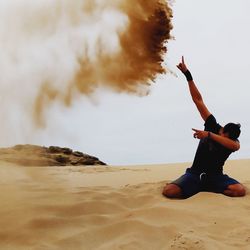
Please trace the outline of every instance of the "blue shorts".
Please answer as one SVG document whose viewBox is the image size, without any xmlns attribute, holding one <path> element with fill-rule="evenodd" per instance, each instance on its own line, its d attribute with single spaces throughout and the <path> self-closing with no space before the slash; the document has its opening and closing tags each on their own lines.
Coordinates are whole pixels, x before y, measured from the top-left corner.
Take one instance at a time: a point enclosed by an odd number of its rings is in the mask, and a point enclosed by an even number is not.
<svg viewBox="0 0 250 250">
<path fill-rule="evenodd" d="M 171 183 L 171 184 L 175 184 L 181 188 L 183 196 L 183 198 L 187 198 L 193 196 L 193 195 L 203 191 L 207 192 L 222 193 L 226 190 L 229 185 L 235 184 L 239 184 L 240 183 L 236 180 L 224 174 L 219 174 L 209 175 L 205 173 L 200 174 L 192 173 L 189 167 L 186 171 L 186 173 Z"/>
</svg>

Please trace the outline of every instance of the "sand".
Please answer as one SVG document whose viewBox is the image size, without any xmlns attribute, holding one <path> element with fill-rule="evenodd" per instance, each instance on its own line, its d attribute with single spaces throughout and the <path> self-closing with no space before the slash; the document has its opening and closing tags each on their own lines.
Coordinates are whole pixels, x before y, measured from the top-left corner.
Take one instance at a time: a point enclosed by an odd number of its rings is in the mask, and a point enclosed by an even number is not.
<svg viewBox="0 0 250 250">
<path fill-rule="evenodd" d="M 248 191 L 246 196 L 241 198 L 232 198 L 223 195 L 203 192 L 185 200 L 171 200 L 161 196 L 161 190 L 166 183 L 178 177 L 191 163 L 134 166 L 62 167 L 22 167 L 2 162 L 0 166 L 0 196 L 1 200 L 0 213 L 0 249 L 21 249 L 68 249 L 105 250 L 126 249 L 130 250 L 137 249 L 149 250 L 178 249 L 250 249 L 250 196 Z M 227 163 L 224 171 L 240 181 L 249 189 L 250 185 L 250 160 L 234 160 Z"/>
</svg>

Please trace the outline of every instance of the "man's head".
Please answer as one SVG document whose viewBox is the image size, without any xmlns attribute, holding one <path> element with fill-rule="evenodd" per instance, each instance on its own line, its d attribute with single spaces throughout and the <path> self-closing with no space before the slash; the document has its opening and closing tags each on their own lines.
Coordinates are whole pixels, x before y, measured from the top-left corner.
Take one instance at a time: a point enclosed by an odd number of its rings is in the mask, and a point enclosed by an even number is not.
<svg viewBox="0 0 250 250">
<path fill-rule="evenodd" d="M 231 123 L 229 123 L 225 125 L 223 129 L 223 134 L 226 134 L 230 139 L 235 140 L 240 136 L 241 131 L 240 129 L 241 125 L 239 124 Z"/>
</svg>

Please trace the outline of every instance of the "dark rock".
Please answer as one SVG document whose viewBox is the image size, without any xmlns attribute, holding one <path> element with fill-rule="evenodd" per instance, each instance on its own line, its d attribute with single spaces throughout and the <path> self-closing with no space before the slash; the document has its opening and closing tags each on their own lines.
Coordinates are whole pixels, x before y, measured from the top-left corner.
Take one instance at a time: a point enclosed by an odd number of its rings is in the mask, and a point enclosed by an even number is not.
<svg viewBox="0 0 250 250">
<path fill-rule="evenodd" d="M 48 149 L 48 153 L 60 153 L 61 152 L 61 148 L 57 146 L 50 146 Z"/>
<path fill-rule="evenodd" d="M 72 154 L 77 157 L 81 157 L 85 155 L 83 153 L 78 151 L 74 151 Z"/>
<path fill-rule="evenodd" d="M 79 158 L 77 158 L 73 161 L 70 163 L 73 165 L 78 165 L 76 166 L 83 165 L 106 165 L 106 163 L 100 161 L 98 158 L 87 155 L 87 157 L 86 157 L 85 153 L 84 156 Z"/>
<path fill-rule="evenodd" d="M 96 160 L 93 165 L 107 165 L 107 164 L 99 160 Z"/>
<path fill-rule="evenodd" d="M 76 164 L 73 165 L 93 165 L 93 161 L 92 161 L 89 159 L 84 158 L 80 158 L 76 163 Z"/>
<path fill-rule="evenodd" d="M 73 150 L 69 148 L 64 147 L 63 149 L 62 147 L 62 151 L 64 154 L 68 154 L 68 155 L 72 154 Z"/>
<path fill-rule="evenodd" d="M 55 157 L 55 160 L 61 164 L 65 165 L 70 164 L 70 162 L 69 157 L 61 155 L 59 155 Z"/>
</svg>

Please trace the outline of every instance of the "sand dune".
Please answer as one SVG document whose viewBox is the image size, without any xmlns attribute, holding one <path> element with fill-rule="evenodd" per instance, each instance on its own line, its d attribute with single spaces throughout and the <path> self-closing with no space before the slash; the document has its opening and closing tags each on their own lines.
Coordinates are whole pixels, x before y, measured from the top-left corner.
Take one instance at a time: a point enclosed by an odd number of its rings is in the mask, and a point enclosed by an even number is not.
<svg viewBox="0 0 250 250">
<path fill-rule="evenodd" d="M 41 168 L 19 167 L 2 162 L 0 166 L 1 184 L 0 195 L 1 199 L 0 218 L 0 249 L 85 249 L 89 250 L 120 249 L 220 249 L 250 249 L 250 198 L 249 194 L 242 198 L 232 198 L 217 194 L 207 193 L 200 193 L 186 200 L 171 200 L 164 198 L 161 194 L 162 187 L 169 181 L 181 174 L 189 163 L 143 166 L 115 167 L 102 166 L 98 167 L 59 167 Z M 248 169 L 250 160 L 229 161 L 226 167 L 226 172 L 238 179 L 248 188 L 250 187 L 250 175 Z"/>
</svg>

